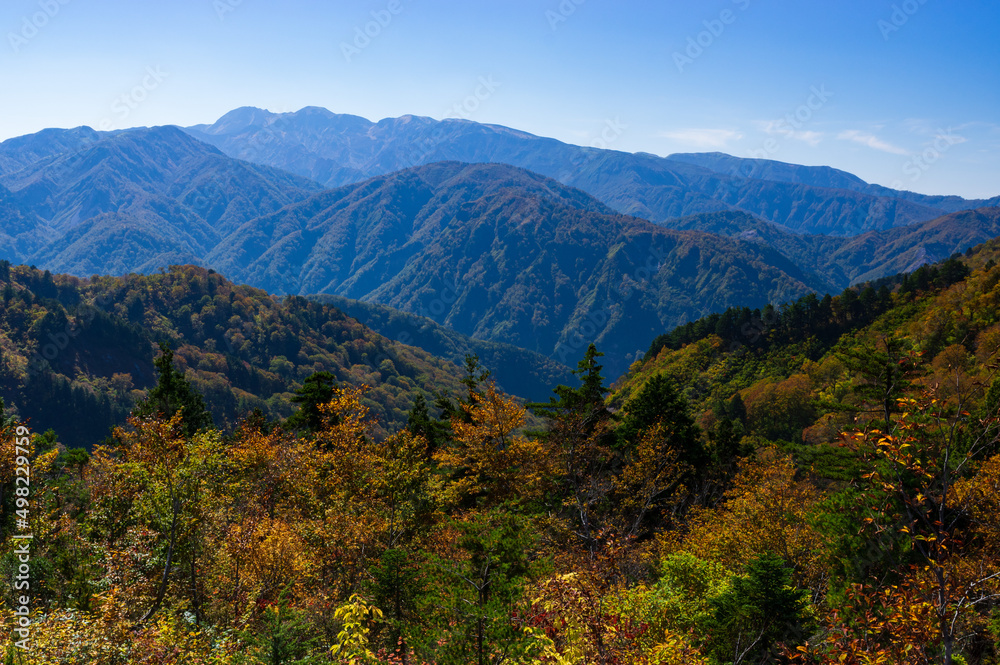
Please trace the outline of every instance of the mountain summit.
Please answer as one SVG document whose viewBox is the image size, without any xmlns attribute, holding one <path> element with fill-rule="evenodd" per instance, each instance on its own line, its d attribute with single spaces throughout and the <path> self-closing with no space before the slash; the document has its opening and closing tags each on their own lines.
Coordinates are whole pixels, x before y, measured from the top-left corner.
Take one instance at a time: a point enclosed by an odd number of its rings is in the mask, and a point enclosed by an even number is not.
<svg viewBox="0 0 1000 665">
<path fill-rule="evenodd" d="M 956 197 L 933 197 L 871 185 L 853 175 L 827 167 L 806 167 L 765 160 L 746 160 L 719 153 L 673 155 L 666 158 L 572 145 L 505 127 L 457 119 L 436 120 L 408 115 L 374 122 L 309 106 L 297 112 L 276 114 L 258 109 L 237 109 L 213 124 L 187 128 L 191 134 L 231 156 L 287 170 L 334 188 L 410 167 L 450 160 L 472 163 L 504 163 L 525 168 L 587 192 L 620 213 L 638 216 L 669 227 L 672 219 L 700 213 L 741 210 L 799 233 L 851 236 L 929 220 L 955 211 L 997 204 L 1000 200 L 972 201 Z M 613 122 L 608 126 L 611 135 L 625 131 Z"/>
</svg>

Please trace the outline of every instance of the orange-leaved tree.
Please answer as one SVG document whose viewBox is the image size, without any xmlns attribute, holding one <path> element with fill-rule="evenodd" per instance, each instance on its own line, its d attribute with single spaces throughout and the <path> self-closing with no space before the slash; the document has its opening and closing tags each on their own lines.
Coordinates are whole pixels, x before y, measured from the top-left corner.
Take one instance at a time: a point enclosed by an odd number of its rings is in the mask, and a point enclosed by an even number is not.
<svg viewBox="0 0 1000 665">
<path fill-rule="evenodd" d="M 471 393 L 472 403 L 461 405 L 467 418 L 453 418 L 454 443 L 434 453 L 435 461 L 452 471 L 452 477 L 442 490 L 440 495 L 444 503 L 455 505 L 468 501 L 480 500 L 492 506 L 510 501 L 518 502 L 529 501 L 539 497 L 552 473 L 551 457 L 539 441 L 524 436 L 520 431 L 525 424 L 526 408 L 496 388 L 495 382 L 490 381 L 484 394 Z"/>
</svg>

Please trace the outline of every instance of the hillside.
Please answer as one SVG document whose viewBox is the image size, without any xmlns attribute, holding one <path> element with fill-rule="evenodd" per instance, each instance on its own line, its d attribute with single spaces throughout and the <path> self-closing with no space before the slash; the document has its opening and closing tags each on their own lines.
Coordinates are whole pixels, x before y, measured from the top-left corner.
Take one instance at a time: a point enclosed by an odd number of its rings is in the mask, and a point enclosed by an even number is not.
<svg viewBox="0 0 1000 665">
<path fill-rule="evenodd" d="M 437 121 L 425 117 L 407 116 L 372 122 L 356 116 L 336 114 L 321 108 L 309 107 L 294 113 L 277 114 L 246 107 L 230 112 L 213 124 L 191 127 L 186 130 L 231 156 L 280 168 L 334 187 L 414 166 L 449 160 L 477 163 L 505 163 L 531 170 L 589 193 L 619 212 L 667 224 L 671 219 L 706 212 L 741 210 L 799 232 L 847 236 L 929 220 L 960 209 L 990 204 L 951 197 L 928 197 L 871 186 L 844 172 L 798 167 L 777 168 L 774 161 L 766 168 L 727 156 L 694 159 L 688 154 L 669 158 L 576 146 L 505 127 L 452 119 Z"/>
<path fill-rule="evenodd" d="M 432 392 L 443 390 L 459 391 L 459 368 L 421 350 L 381 337 L 335 308 L 296 297 L 279 302 L 261 290 L 233 284 L 212 271 L 187 265 L 147 276 L 101 277 L 85 280 L 1 263 L 0 282 L 4 301 L 0 309 L 1 397 L 39 432 L 52 426 L 64 444 L 89 447 L 104 438 L 112 425 L 123 423 L 130 409 L 157 380 L 152 366 L 157 342 L 168 342 L 176 351 L 175 361 L 206 399 L 217 425 L 228 428 L 257 408 L 270 418 L 286 417 L 295 409 L 288 399 L 313 372 L 330 371 L 343 386 L 372 386 L 365 399 L 382 432 L 399 428 L 418 393 L 432 400 Z"/>
<path fill-rule="evenodd" d="M 1000 196 L 987 200 L 969 200 L 954 196 L 931 196 L 903 190 L 895 190 L 866 182 L 854 175 L 841 170 L 825 166 L 811 167 L 764 159 L 741 158 L 718 152 L 706 153 L 681 153 L 668 155 L 668 159 L 700 166 L 719 173 L 757 179 L 799 184 L 830 189 L 844 189 L 875 196 L 885 196 L 901 199 L 915 204 L 948 212 L 954 212 L 975 207 L 995 206 L 1000 204 Z"/>
<path fill-rule="evenodd" d="M 572 365 L 592 339 L 608 353 L 607 371 L 617 376 L 660 329 L 736 303 L 764 304 L 827 288 L 826 283 L 802 271 L 778 253 L 761 245 L 692 232 L 672 231 L 635 218 L 616 215 L 588 195 L 532 173 L 504 165 L 472 165 L 441 163 L 389 175 L 324 193 L 247 223 L 224 240 L 205 260 L 231 278 L 275 292 L 305 295 L 326 293 L 384 304 L 429 318 L 476 339 L 510 343 Z"/>
<path fill-rule="evenodd" d="M 233 160 L 175 128 L 161 127 L 102 135 L 75 130 L 3 142 L 0 155 L 18 155 L 23 162 L 0 176 L 0 206 L 7 192 L 22 213 L 16 236 L 24 241 L 3 247 L 0 253 L 13 262 L 32 261 L 54 271 L 85 275 L 150 271 L 176 262 L 197 262 L 229 232 L 248 219 L 302 200 L 320 188 L 314 183 L 277 170 Z"/>
<path fill-rule="evenodd" d="M 546 399 L 555 385 L 574 385 L 575 379 L 567 366 L 543 355 L 510 344 L 474 339 L 436 323 L 432 319 L 401 311 L 388 306 L 331 295 L 310 296 L 309 298 L 337 308 L 382 336 L 410 346 L 415 346 L 439 358 L 461 365 L 467 355 L 475 355 L 501 388 L 511 393 L 535 402 Z"/>
<path fill-rule="evenodd" d="M 812 295 L 776 309 L 735 309 L 667 333 L 606 399 L 601 354 L 591 346 L 578 366 L 579 388 L 560 386 L 549 403 L 535 406 L 541 426 L 525 431 L 526 409 L 474 371 L 463 383 L 462 400 L 436 418 L 417 408 L 406 429 L 381 437 L 363 396 L 351 388 L 334 393 L 317 428 L 299 433 L 253 418 L 232 431 L 185 432 L 183 419 L 135 418 L 87 456 L 4 416 L 2 424 L 31 454 L 31 528 L 41 534 L 31 551 L 35 603 L 46 607 L 31 622 L 36 648 L 90 663 L 105 653 L 137 663 L 152 653 L 180 654 L 225 665 L 282 654 L 327 661 L 360 643 L 374 663 L 465 664 L 496 654 L 511 662 L 606 662 L 699 665 L 796 660 L 813 665 L 876 662 L 927 663 L 990 663 L 1000 651 L 991 623 L 1000 589 L 997 488 L 1000 477 L 1000 385 L 995 360 L 1000 344 L 1000 241 L 967 255 L 822 300 Z M 209 308 L 242 311 L 255 294 L 196 267 L 150 278 L 102 279 L 120 312 L 142 311 L 144 291 L 155 300 L 201 295 L 207 306 L 183 321 L 197 330 L 213 324 Z M 261 338 L 248 327 L 225 333 L 237 352 L 269 346 L 272 355 L 296 337 Z M 66 299 L 77 285 L 14 267 L 13 281 L 37 280 L 34 289 Z M 29 524 L 9 495 L 0 526 L 10 541 Z M 298 297 L 278 308 L 300 323 L 329 310 Z M 0 466 L 0 480 L 15 485 L 15 465 Z M 386 373 L 384 360 L 377 392 L 401 379 Z M 0 620 L 9 631 L 17 618 L 9 609 Z M 147 327 L 171 327 L 147 312 Z M 332 334 L 336 318 L 321 325 Z"/>
<path fill-rule="evenodd" d="M 1000 207 L 961 211 L 923 222 L 881 231 L 874 231 L 850 238 L 794 233 L 746 213 L 730 212 L 696 215 L 671 221 L 671 226 L 680 229 L 699 230 L 748 241 L 759 242 L 773 248 L 797 265 L 805 267 L 829 283 L 840 287 L 911 271 L 926 263 L 935 263 L 1000 235 Z"/>
<path fill-rule="evenodd" d="M 740 420 L 739 431 L 751 441 L 775 441 L 818 472 L 836 480 L 850 480 L 852 472 L 835 446 L 843 429 L 877 419 L 884 406 L 875 396 L 881 371 L 901 372 L 889 394 L 891 410 L 896 413 L 895 398 L 907 390 L 934 390 L 944 399 L 966 390 L 969 410 L 981 401 L 994 381 L 996 354 L 1000 345 L 1000 310 L 995 306 L 1000 282 L 1000 242 L 993 240 L 967 254 L 856 290 L 821 299 L 811 295 L 786 305 L 755 310 L 739 308 L 688 324 L 657 338 L 644 359 L 616 384 L 612 403 L 623 403 L 655 375 L 667 377 L 681 388 L 703 427 L 711 434 L 724 421 Z M 737 419 L 733 412 L 734 398 L 739 403 Z"/>
</svg>

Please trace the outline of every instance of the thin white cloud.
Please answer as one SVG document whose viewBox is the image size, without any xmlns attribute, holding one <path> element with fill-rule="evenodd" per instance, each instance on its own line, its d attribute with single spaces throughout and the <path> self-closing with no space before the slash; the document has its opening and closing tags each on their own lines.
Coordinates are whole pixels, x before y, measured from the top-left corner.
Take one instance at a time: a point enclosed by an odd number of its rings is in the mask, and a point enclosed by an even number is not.
<svg viewBox="0 0 1000 665">
<path fill-rule="evenodd" d="M 979 125 L 989 127 L 990 123 L 968 122 L 955 126 L 944 126 L 940 124 L 936 124 L 929 120 L 917 118 L 905 119 L 901 124 L 907 130 L 926 139 L 928 145 L 945 140 L 951 145 L 965 143 L 968 139 L 956 133 L 972 129 Z"/>
<path fill-rule="evenodd" d="M 934 131 L 933 123 L 928 119 L 918 118 L 909 118 L 902 121 L 901 126 L 908 131 L 914 134 L 925 136 L 932 134 Z"/>
<path fill-rule="evenodd" d="M 873 149 L 893 154 L 902 155 L 909 155 L 907 151 L 899 147 L 893 145 L 883 140 L 872 134 L 858 130 L 845 130 L 840 133 L 837 138 L 841 140 L 848 140 Z"/>
<path fill-rule="evenodd" d="M 814 147 L 818 145 L 824 137 L 824 133 L 815 131 L 803 130 L 796 130 L 785 120 L 773 120 L 759 123 L 758 124 L 759 129 L 769 135 L 778 135 L 795 140 L 803 142 Z"/>
<path fill-rule="evenodd" d="M 732 129 L 692 128 L 679 130 L 660 132 L 658 137 L 671 139 L 683 144 L 697 148 L 704 149 L 712 148 L 716 149 L 725 148 L 729 142 L 741 139 L 743 134 Z"/>
</svg>

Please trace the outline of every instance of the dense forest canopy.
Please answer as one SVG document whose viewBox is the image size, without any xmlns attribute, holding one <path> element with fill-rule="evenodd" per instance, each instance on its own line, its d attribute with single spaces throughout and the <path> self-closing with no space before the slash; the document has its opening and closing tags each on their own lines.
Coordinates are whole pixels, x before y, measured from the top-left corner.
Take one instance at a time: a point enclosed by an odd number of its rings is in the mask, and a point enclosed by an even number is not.
<svg viewBox="0 0 1000 665">
<path fill-rule="evenodd" d="M 71 396 L 84 375 L 109 376 L 107 386 L 83 391 L 132 414 L 108 435 L 96 432 L 83 451 L 53 431 L 21 436 L 27 401 L 6 417 L 0 483 L 5 575 L 13 579 L 19 564 L 13 535 L 31 531 L 31 651 L 18 654 L 28 663 L 707 663 L 997 663 L 1000 655 L 1000 430 L 997 350 L 1000 346 L 1000 242 L 935 266 L 825 298 L 814 296 L 759 310 L 732 309 L 665 333 L 622 379 L 608 386 L 598 347 L 584 349 L 571 385 L 556 386 L 549 401 L 526 405 L 501 390 L 474 356 L 446 382 L 424 372 L 445 371 L 417 353 L 383 342 L 333 309 L 293 297 L 281 303 L 198 268 L 179 268 L 157 276 L 74 280 L 4 265 L 3 370 L 23 389 L 42 376 L 66 376 Z M 19 504 L 16 442 L 30 446 L 30 511 Z M 283 388 L 281 406 L 254 400 L 253 381 Z M 147 355 L 129 384 L 119 376 L 131 345 Z M 5 588 L 3 626 L 16 638 L 18 600 Z M 49 360 L 44 349 L 68 329 L 74 341 Z M 379 349 L 389 357 L 375 371 L 358 368 Z M 383 428 L 387 404 L 398 404 L 398 428 Z M 111 401 L 113 386 L 127 386 L 131 401 Z M 219 395 L 241 396 L 231 408 L 219 409 Z M 229 392 L 212 388 L 212 377 L 227 377 Z M 39 349 L 39 360 L 17 349 Z"/>
<path fill-rule="evenodd" d="M 205 399 L 216 424 L 227 429 L 256 408 L 270 418 L 287 418 L 294 410 L 292 395 L 312 373 L 328 371 L 342 384 L 371 386 L 364 402 L 372 409 L 382 432 L 403 426 L 416 392 L 430 399 L 435 391 L 458 389 L 457 367 L 414 348 L 381 337 L 333 307 L 295 297 L 278 301 L 262 291 L 230 282 L 211 270 L 183 265 L 158 274 L 80 279 L 4 263 L 0 268 L 0 377 L 1 397 L 37 430 L 53 428 L 67 445 L 90 447 L 103 439 L 113 425 L 122 424 L 132 408 L 156 383 L 155 359 L 161 342 L 171 346 L 180 372 L 187 375 Z"/>
</svg>

